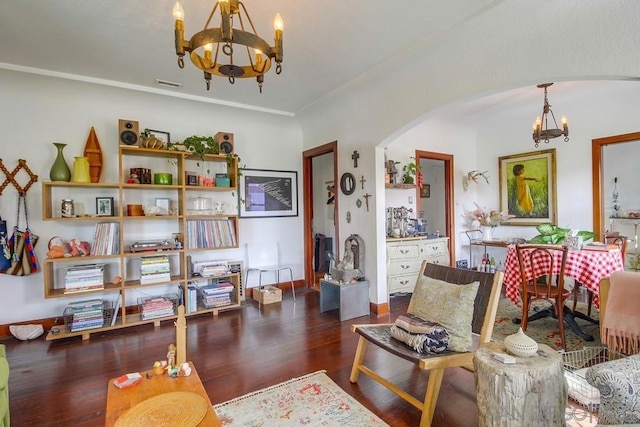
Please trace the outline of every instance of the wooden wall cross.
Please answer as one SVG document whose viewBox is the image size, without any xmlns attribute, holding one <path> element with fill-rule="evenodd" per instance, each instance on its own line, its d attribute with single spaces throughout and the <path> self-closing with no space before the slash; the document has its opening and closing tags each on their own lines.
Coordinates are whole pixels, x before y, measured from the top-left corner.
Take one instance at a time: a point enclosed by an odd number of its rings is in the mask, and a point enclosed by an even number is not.
<svg viewBox="0 0 640 427">
<path fill-rule="evenodd" d="M 364 176 L 361 176 L 361 180 L 360 181 L 361 185 L 361 189 L 364 190 L 364 183 L 366 182 L 366 178 L 365 180 Z"/>
<path fill-rule="evenodd" d="M 360 156 L 357 150 L 355 150 L 352 155 L 351 158 L 353 159 L 354 163 L 354 168 L 357 168 L 358 166 L 358 160 Z"/>
<path fill-rule="evenodd" d="M 373 196 L 367 192 L 366 194 L 362 196 L 365 198 L 367 213 L 369 210 L 369 197 Z"/>
</svg>

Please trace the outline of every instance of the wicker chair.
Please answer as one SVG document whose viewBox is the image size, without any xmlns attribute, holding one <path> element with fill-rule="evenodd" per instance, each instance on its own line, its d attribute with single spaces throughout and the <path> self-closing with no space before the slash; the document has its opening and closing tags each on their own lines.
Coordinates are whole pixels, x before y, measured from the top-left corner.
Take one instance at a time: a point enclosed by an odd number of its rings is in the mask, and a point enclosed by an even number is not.
<svg viewBox="0 0 640 427">
<path fill-rule="evenodd" d="M 448 352 L 437 354 L 420 354 L 391 337 L 390 329 L 393 324 L 374 324 L 372 325 L 352 325 L 352 331 L 360 335 L 350 377 L 351 383 L 357 383 L 361 371 L 423 412 L 419 426 L 430 426 L 432 421 L 445 368 L 461 367 L 473 372 L 473 363 L 474 351 L 460 352 Z M 502 281 L 503 272 L 487 273 L 470 270 L 456 269 L 451 267 L 428 263 L 424 261 L 421 270 L 425 276 L 460 285 L 468 284 L 478 280 L 480 284 L 474 303 L 472 322 L 472 330 L 474 334 L 474 346 L 491 341 Z M 386 351 L 415 364 L 422 370 L 428 373 L 428 381 L 424 399 L 420 400 L 386 379 L 364 364 L 368 343 L 372 343 L 380 349 Z M 451 301 L 453 310 L 457 308 L 458 301 Z M 409 306 L 409 312 L 415 300 L 413 296 Z"/>
</svg>

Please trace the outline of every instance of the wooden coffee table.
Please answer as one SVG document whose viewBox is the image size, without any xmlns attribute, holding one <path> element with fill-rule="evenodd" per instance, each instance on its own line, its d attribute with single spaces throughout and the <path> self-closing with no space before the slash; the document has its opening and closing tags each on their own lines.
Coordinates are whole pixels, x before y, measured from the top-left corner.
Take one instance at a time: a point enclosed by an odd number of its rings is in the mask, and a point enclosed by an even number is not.
<svg viewBox="0 0 640 427">
<path fill-rule="evenodd" d="M 193 363 L 189 362 L 192 369 L 191 375 L 186 377 L 173 378 L 166 374 L 159 376 L 153 375 L 150 379 L 145 375 L 153 371 L 140 372 L 143 377 L 141 382 L 134 386 L 126 389 L 120 389 L 114 385 L 115 378 L 110 379 L 108 383 L 108 391 L 105 421 L 107 427 L 113 426 L 120 416 L 123 413 L 137 404 L 147 399 L 164 393 L 175 392 L 190 392 L 198 394 L 205 399 L 208 404 L 208 408 L 205 416 L 198 426 L 221 426 L 220 422 L 217 417 L 196 370 Z"/>
</svg>

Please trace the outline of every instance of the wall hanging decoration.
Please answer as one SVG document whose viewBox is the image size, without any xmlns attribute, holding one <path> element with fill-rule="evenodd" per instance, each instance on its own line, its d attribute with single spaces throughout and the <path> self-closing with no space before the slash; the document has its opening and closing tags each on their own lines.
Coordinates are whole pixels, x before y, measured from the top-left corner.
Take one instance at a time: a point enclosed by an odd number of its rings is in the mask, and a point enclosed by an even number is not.
<svg viewBox="0 0 640 427">
<path fill-rule="evenodd" d="M 0 196 L 6 187 L 11 183 L 16 188 L 19 194 L 26 194 L 31 185 L 38 181 L 38 176 L 34 174 L 27 165 L 26 160 L 22 159 L 18 159 L 18 165 L 10 173 L 3 163 L 2 159 L 0 157 L 0 170 L 5 174 L 6 178 L 2 184 L 0 184 Z M 23 187 L 16 181 L 15 177 L 22 169 L 29 175 L 29 180 L 25 186 Z"/>
<path fill-rule="evenodd" d="M 53 143 L 57 150 L 57 155 L 55 160 L 51 167 L 49 175 L 51 181 L 58 181 L 69 182 L 71 178 L 71 172 L 69 167 L 64 157 L 64 152 L 63 154 L 64 147 L 68 144 L 62 143 Z"/>
<path fill-rule="evenodd" d="M 11 265 L 4 273 L 17 276 L 25 276 L 39 271 L 38 264 L 34 248 L 38 240 L 38 236 L 31 233 L 29 226 L 26 198 L 26 193 L 19 193 L 17 211 L 17 218 L 13 233 L 8 243 L 8 245 L 11 255 Z M 20 230 L 19 226 L 21 205 L 24 205 L 25 227 L 24 231 Z"/>
<path fill-rule="evenodd" d="M 502 225 L 537 225 L 545 223 L 556 224 L 557 218 L 556 208 L 557 204 L 556 187 L 556 170 L 555 149 L 552 149 L 499 157 L 500 195 L 500 210 L 514 216 Z"/>
<path fill-rule="evenodd" d="M 92 126 L 84 148 L 83 156 L 88 158 L 89 165 L 90 183 L 99 183 L 102 173 L 102 162 L 103 158 L 101 149 L 94 127 Z"/>
<path fill-rule="evenodd" d="M 356 184 L 354 175 L 348 172 L 342 175 L 340 181 L 340 187 L 344 195 L 351 195 L 355 190 Z"/>
</svg>

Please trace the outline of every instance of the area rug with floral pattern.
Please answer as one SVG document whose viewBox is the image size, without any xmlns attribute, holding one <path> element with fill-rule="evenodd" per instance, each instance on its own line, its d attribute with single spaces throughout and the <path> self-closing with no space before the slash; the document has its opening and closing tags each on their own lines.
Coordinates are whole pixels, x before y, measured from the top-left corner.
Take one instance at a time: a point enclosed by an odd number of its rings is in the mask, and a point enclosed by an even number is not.
<svg viewBox="0 0 640 427">
<path fill-rule="evenodd" d="M 498 341 L 503 341 L 505 337 L 517 332 L 520 325 L 512 322 L 512 318 L 521 318 L 522 312 L 521 305 L 514 305 L 508 298 L 503 298 L 499 301 L 492 339 Z M 552 348 L 559 350 L 562 349 L 558 320 L 552 317 L 540 319 L 528 323 L 526 334 L 538 343 L 546 344 Z M 577 318 L 576 322 L 580 327 L 584 333 L 593 336 L 594 341 L 586 341 L 581 338 L 565 324 L 565 331 L 566 351 L 571 351 L 580 350 L 587 346 L 594 346 L 601 345 L 599 330 L 599 325 Z M 577 310 L 587 314 L 586 305 L 583 303 L 578 303 Z M 534 302 L 534 307 L 541 307 L 545 308 L 550 304 L 545 302 Z M 592 307 L 591 317 L 598 321 L 598 310 Z M 532 308 L 529 313 L 534 313 Z M 566 304 L 571 305 L 571 301 Z"/>
<path fill-rule="evenodd" d="M 338 386 L 322 370 L 259 390 L 213 406 L 223 426 L 331 426 L 388 426 L 383 421 Z"/>
</svg>

